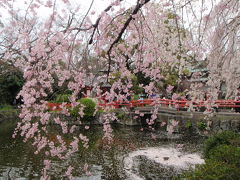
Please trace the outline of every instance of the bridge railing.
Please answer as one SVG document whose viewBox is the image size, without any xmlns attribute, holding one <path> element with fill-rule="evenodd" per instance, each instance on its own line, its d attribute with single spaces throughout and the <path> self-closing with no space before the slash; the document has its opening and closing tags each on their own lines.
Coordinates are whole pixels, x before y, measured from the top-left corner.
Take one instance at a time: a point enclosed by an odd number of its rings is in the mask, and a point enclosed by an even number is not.
<svg viewBox="0 0 240 180">
<path fill-rule="evenodd" d="M 190 104 L 193 108 L 207 107 L 209 103 L 210 104 L 214 107 L 219 108 L 240 108 L 240 101 L 230 100 L 224 100 L 208 101 L 210 100 L 204 101 L 193 101 L 181 100 L 161 99 L 157 98 L 159 99 L 152 99 L 136 100 L 121 102 L 123 101 L 115 101 L 108 103 L 101 103 L 97 104 L 101 107 L 103 107 L 110 106 L 117 109 L 118 108 L 124 107 L 128 108 L 137 107 L 141 107 L 159 105 L 166 107 L 170 107 L 168 106 L 175 107 L 176 109 L 185 108 L 189 108 Z M 48 106 L 49 110 L 56 111 L 61 111 L 63 106 L 67 108 L 71 108 L 71 104 L 69 103 L 61 104 L 63 103 L 50 103 L 49 101 Z"/>
<path fill-rule="evenodd" d="M 153 106 L 157 104 L 159 105 L 168 106 L 172 106 L 178 109 L 179 108 L 187 108 L 191 105 L 193 107 L 207 107 L 209 103 L 210 104 L 214 107 L 219 108 L 233 108 L 240 107 L 240 101 L 230 100 L 224 100 L 208 101 L 210 100 L 204 101 L 193 101 L 181 100 L 161 99 L 146 99 L 142 100 L 138 100 L 128 101 L 124 102 L 116 101 L 109 103 L 100 103 L 99 106 L 101 107 L 112 106 L 116 108 L 125 107 L 136 107 Z"/>
</svg>

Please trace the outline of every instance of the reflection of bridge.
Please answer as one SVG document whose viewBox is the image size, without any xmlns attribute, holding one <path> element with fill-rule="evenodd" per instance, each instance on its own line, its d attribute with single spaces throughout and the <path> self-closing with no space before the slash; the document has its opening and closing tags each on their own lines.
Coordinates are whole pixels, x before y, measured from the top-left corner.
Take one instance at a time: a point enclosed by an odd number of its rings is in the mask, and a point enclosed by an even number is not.
<svg viewBox="0 0 240 180">
<path fill-rule="evenodd" d="M 234 108 L 239 107 L 240 109 L 240 101 L 228 100 L 220 100 L 212 101 L 208 100 L 204 101 L 192 101 L 180 100 L 160 99 L 146 99 L 144 100 L 135 100 L 131 101 L 123 102 L 116 101 L 108 103 L 100 103 L 99 106 L 102 107 L 113 106 L 111 107 L 118 108 L 125 107 L 129 108 L 138 107 L 142 107 L 151 106 L 160 105 L 164 107 L 173 107 L 177 109 L 178 110 L 186 108 L 184 109 L 186 109 L 190 107 L 195 108 L 202 108 L 200 107 L 209 108 L 214 107 L 219 109 L 220 108 Z"/>
</svg>

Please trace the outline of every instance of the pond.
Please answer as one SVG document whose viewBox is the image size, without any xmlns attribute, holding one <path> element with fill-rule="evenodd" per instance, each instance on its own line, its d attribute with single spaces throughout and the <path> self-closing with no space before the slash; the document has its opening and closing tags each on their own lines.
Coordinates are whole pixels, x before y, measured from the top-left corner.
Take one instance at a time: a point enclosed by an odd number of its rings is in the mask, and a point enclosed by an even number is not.
<svg viewBox="0 0 240 180">
<path fill-rule="evenodd" d="M 170 179 L 174 176 L 179 174 L 190 167 L 194 167 L 194 164 L 205 162 L 201 158 L 201 153 L 203 138 L 190 136 L 186 137 L 180 134 L 176 134 L 168 135 L 166 132 L 158 130 L 153 133 L 149 131 L 140 131 L 141 127 L 132 127 L 114 126 L 114 139 L 110 147 L 105 147 L 102 138 L 102 126 L 92 126 L 87 133 L 91 138 L 91 142 L 88 149 L 82 149 L 70 159 L 66 161 L 61 161 L 53 159 L 53 164 L 50 173 L 52 179 L 67 179 L 62 177 L 66 171 L 66 168 L 70 165 L 75 167 L 73 174 L 75 179 L 82 180 L 113 180 L 124 179 L 128 180 L 148 179 Z M 42 162 L 45 157 L 42 155 L 34 155 L 34 151 L 29 143 L 23 143 L 21 139 L 12 139 L 12 133 L 15 125 L 14 121 L 0 123 L 0 180 L 10 179 L 11 180 L 40 179 L 43 166 Z M 83 170 L 87 163 L 89 172 L 88 174 Z"/>
</svg>

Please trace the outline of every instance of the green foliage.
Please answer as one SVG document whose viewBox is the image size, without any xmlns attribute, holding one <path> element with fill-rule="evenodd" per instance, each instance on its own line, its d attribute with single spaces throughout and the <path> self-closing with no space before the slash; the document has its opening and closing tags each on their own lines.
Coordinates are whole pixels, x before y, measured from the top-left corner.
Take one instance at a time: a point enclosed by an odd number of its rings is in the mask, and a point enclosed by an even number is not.
<svg viewBox="0 0 240 180">
<path fill-rule="evenodd" d="M 69 97 L 72 95 L 68 94 L 60 94 L 58 95 L 57 96 L 55 102 L 60 103 L 66 102 L 70 102 Z"/>
<path fill-rule="evenodd" d="M 24 83 L 23 73 L 17 68 L 10 64 L 4 62 L 0 60 L 0 104 L 12 104 L 19 91 L 20 91 Z"/>
<path fill-rule="evenodd" d="M 205 148 L 204 153 L 206 158 L 205 164 L 200 165 L 196 166 L 196 169 L 192 172 L 188 172 L 184 174 L 184 179 L 191 180 L 239 180 L 240 174 L 240 135 L 236 133 L 229 131 L 225 131 L 209 138 L 205 143 Z"/>
<path fill-rule="evenodd" d="M 125 113 L 124 112 L 120 112 L 117 114 L 117 118 L 120 120 L 123 120 L 125 116 Z"/>
<path fill-rule="evenodd" d="M 225 131 L 223 132 L 211 137 L 206 141 L 204 151 L 204 156 L 207 158 L 209 158 L 212 150 L 218 146 L 221 145 L 235 145 L 240 139 L 240 135 L 231 131 Z"/>
<path fill-rule="evenodd" d="M 80 120 L 87 121 L 93 120 L 94 116 L 94 115 L 96 104 L 92 99 L 88 98 L 82 98 L 77 102 L 81 103 L 70 111 L 72 116 L 74 117 L 78 117 L 80 116 L 79 113 L 79 108 L 83 106 L 84 106 L 84 117 Z"/>
<path fill-rule="evenodd" d="M 199 130 L 205 130 L 207 126 L 206 123 L 201 121 L 202 122 L 197 122 L 197 126 Z"/>
<path fill-rule="evenodd" d="M 185 125 L 186 128 L 188 129 L 192 127 L 192 125 L 191 121 L 187 121 Z"/>
<path fill-rule="evenodd" d="M 192 180 L 239 180 L 240 174 L 239 168 L 233 165 L 225 163 L 221 161 L 207 160 L 205 164 L 197 166 L 194 172 L 195 173 L 189 173 L 191 172 L 185 174 L 185 178 L 183 179 Z"/>
<path fill-rule="evenodd" d="M 116 73 L 112 73 L 111 76 L 109 83 L 112 85 L 114 82 L 118 81 L 121 77 L 121 72 L 114 72 Z"/>
<path fill-rule="evenodd" d="M 4 111 L 13 110 L 14 109 L 13 106 L 9 105 L 0 105 L 0 111 Z"/>
<path fill-rule="evenodd" d="M 133 100 L 138 100 L 139 99 L 139 95 L 138 94 L 134 94 Z"/>
<path fill-rule="evenodd" d="M 191 74 L 189 70 L 188 69 L 184 69 L 182 73 L 184 76 L 189 76 Z"/>
<path fill-rule="evenodd" d="M 177 86 L 179 77 L 178 75 L 177 68 L 173 68 L 170 66 L 164 66 L 162 69 L 162 73 L 165 78 L 163 80 L 163 88 L 166 89 L 168 85 L 175 86 Z"/>
<path fill-rule="evenodd" d="M 169 12 L 168 15 L 168 19 L 174 19 L 178 16 L 177 15 L 171 12 Z"/>
<path fill-rule="evenodd" d="M 84 113 L 86 116 L 93 116 L 95 111 L 96 104 L 92 99 L 88 98 L 83 98 L 79 100 L 80 104 L 84 105 L 85 106 Z"/>
<path fill-rule="evenodd" d="M 100 113 L 104 113 L 105 111 L 102 109 L 100 109 L 96 112 Z"/>
<path fill-rule="evenodd" d="M 177 85 L 178 77 L 179 79 L 178 75 L 173 72 L 169 72 L 166 77 L 165 81 L 166 85 L 176 86 Z"/>
<path fill-rule="evenodd" d="M 240 148 L 230 145 L 220 145 L 213 149 L 212 148 L 210 155 L 209 153 L 209 158 L 217 161 L 221 161 L 225 163 L 234 165 L 240 167 Z"/>
<path fill-rule="evenodd" d="M 141 87 L 139 87 L 139 84 L 141 84 L 141 82 L 139 82 L 139 77 L 137 77 L 137 76 L 133 74 L 131 77 L 132 82 L 133 86 L 131 89 L 132 91 L 133 89 L 133 92 L 137 94 L 145 92 L 143 91 L 145 90 Z"/>
</svg>

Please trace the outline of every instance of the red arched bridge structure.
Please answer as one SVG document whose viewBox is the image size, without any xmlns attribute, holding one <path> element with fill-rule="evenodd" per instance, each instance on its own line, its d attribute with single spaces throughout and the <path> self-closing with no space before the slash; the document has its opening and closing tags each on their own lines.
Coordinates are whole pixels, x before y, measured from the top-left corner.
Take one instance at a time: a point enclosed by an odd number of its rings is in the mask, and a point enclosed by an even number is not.
<svg viewBox="0 0 240 180">
<path fill-rule="evenodd" d="M 120 108 L 124 107 L 128 108 L 141 107 L 150 106 L 161 105 L 167 107 L 171 106 L 179 110 L 182 109 L 191 107 L 196 108 L 206 107 L 204 108 L 212 107 L 220 109 L 229 108 L 240 108 L 240 101 L 230 100 L 220 100 L 212 101 L 208 100 L 204 101 L 193 101 L 181 100 L 161 99 L 146 99 L 142 100 L 138 100 L 126 101 L 125 102 L 117 101 L 100 103 L 97 105 L 103 108 L 106 107 Z M 67 108 L 71 108 L 71 104 L 67 103 L 61 104 L 63 103 L 48 103 L 48 106 L 50 110 L 52 110 L 61 111 L 63 106 Z M 213 106 L 209 106 L 210 103 Z"/>
</svg>

